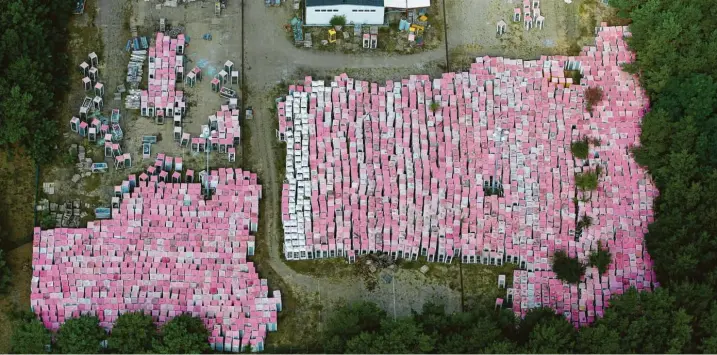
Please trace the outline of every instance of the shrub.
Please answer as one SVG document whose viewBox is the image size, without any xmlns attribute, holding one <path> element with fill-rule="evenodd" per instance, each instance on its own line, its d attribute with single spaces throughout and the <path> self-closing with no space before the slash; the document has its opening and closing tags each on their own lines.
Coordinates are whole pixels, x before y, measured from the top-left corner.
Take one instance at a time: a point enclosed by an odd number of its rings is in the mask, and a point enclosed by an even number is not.
<svg viewBox="0 0 717 355">
<path fill-rule="evenodd" d="M 581 140 L 572 142 L 570 148 L 572 153 L 574 157 L 581 159 L 585 159 L 588 157 L 589 149 L 589 141 L 587 137 L 586 137 Z"/>
<path fill-rule="evenodd" d="M 599 176 L 602 170 L 601 168 L 598 168 L 593 171 L 587 171 L 580 173 L 575 173 L 575 181 L 576 187 L 580 190 L 584 192 L 589 191 L 593 191 L 597 189 Z"/>
<path fill-rule="evenodd" d="M 130 354 L 139 353 L 146 353 L 150 352 L 156 333 L 156 328 L 151 316 L 140 312 L 133 312 L 129 313 L 125 313 L 119 316 L 113 328 L 110 336 L 108 340 L 108 348 L 113 352 Z"/>
<path fill-rule="evenodd" d="M 592 114 L 593 110 L 593 106 L 599 102 L 603 99 L 603 92 L 601 88 L 597 87 L 591 87 L 586 89 L 585 93 L 586 107 L 587 111 Z"/>
<path fill-rule="evenodd" d="M 611 254 L 609 250 L 602 248 L 602 242 L 598 241 L 598 246 L 596 251 L 592 252 L 589 258 L 591 267 L 597 267 L 600 274 L 604 274 L 607 270 L 611 262 Z"/>
<path fill-rule="evenodd" d="M 183 314 L 174 318 L 165 324 L 161 329 L 159 340 L 154 343 L 154 353 L 173 354 L 188 354 L 208 352 L 210 349 L 208 341 L 209 333 L 201 319 L 192 316 L 188 314 Z"/>
<path fill-rule="evenodd" d="M 40 225 L 42 229 L 50 229 L 55 228 L 56 224 L 56 220 L 52 214 L 48 211 L 47 211 L 43 213 L 40 221 Z"/>
<path fill-rule="evenodd" d="M 583 76 L 578 70 L 568 70 L 564 71 L 564 77 L 572 78 L 572 81 L 573 85 L 579 85 Z"/>
<path fill-rule="evenodd" d="M 346 17 L 344 16 L 334 15 L 330 20 L 330 25 L 333 26 L 342 26 L 346 25 Z"/>
<path fill-rule="evenodd" d="M 593 221 L 592 217 L 585 215 L 583 215 L 577 224 L 577 227 L 582 230 L 582 229 L 586 229 L 592 226 L 593 222 Z"/>
<path fill-rule="evenodd" d="M 583 275 L 586 267 L 576 258 L 570 258 L 564 250 L 557 250 L 553 257 L 553 270 L 559 279 L 572 284 L 578 283 Z"/>
<path fill-rule="evenodd" d="M 434 101 L 430 103 L 429 109 L 432 110 L 430 111 L 434 113 L 440 108 L 440 104 L 438 102 Z"/>
<path fill-rule="evenodd" d="M 29 315 L 20 321 L 17 325 L 13 327 L 13 332 L 11 340 L 11 352 L 18 354 L 32 354 L 47 353 L 48 348 L 51 343 L 51 337 L 50 333 L 38 319 L 36 319 L 34 314 L 30 313 Z"/>
</svg>

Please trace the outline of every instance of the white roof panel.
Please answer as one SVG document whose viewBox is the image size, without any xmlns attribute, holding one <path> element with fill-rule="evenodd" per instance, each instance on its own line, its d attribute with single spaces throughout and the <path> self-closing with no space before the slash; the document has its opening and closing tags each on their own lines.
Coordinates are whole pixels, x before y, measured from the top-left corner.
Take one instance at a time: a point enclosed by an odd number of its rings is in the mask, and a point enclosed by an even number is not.
<svg viewBox="0 0 717 355">
<path fill-rule="evenodd" d="M 403 8 L 401 9 L 410 8 L 419 8 L 430 7 L 430 0 L 384 0 L 384 7 L 391 8 Z"/>
</svg>

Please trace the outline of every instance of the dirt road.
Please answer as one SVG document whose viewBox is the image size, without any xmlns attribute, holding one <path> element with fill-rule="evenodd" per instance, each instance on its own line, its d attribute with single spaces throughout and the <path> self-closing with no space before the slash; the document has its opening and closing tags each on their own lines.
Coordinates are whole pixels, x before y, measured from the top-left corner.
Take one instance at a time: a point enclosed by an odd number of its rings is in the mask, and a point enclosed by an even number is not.
<svg viewBox="0 0 717 355">
<path fill-rule="evenodd" d="M 460 294 L 443 284 L 417 282 L 417 272 L 403 271 L 396 274 L 396 284 L 379 283 L 378 289 L 370 292 L 357 276 L 321 277 L 297 273 L 282 260 L 281 251 L 283 240 L 280 224 L 280 196 L 283 177 L 278 174 L 284 169 L 277 165 L 276 157 L 286 153 L 275 138 L 276 118 L 271 115 L 270 108 L 275 104 L 270 94 L 276 85 L 283 80 L 302 79 L 305 74 L 323 78 L 328 75 L 336 75 L 346 71 L 358 78 L 377 80 L 396 79 L 411 74 L 440 73 L 439 65 L 445 64 L 445 50 L 441 49 L 408 56 L 361 56 L 307 51 L 288 45 L 282 25 L 289 15 L 288 8 L 267 8 L 259 1 L 246 1 L 244 6 L 245 30 L 245 79 L 249 89 L 248 105 L 255 109 L 255 119 L 245 123 L 251 134 L 251 148 L 250 167 L 258 173 L 264 190 L 265 207 L 261 216 L 263 226 L 262 241 L 269 250 L 268 257 L 270 266 L 297 295 L 305 300 L 311 294 L 311 302 L 320 302 L 322 307 L 337 302 L 363 299 L 372 300 L 392 311 L 395 294 L 397 315 L 407 314 L 413 309 L 419 309 L 426 300 L 440 297 L 455 306 L 459 304 Z"/>
</svg>

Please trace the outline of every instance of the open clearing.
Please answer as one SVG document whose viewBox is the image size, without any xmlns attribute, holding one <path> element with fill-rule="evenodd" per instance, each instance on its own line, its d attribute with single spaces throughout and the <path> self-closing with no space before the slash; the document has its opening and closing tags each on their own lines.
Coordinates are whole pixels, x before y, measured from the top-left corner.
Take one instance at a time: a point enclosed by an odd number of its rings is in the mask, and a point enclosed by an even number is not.
<svg viewBox="0 0 717 355">
<path fill-rule="evenodd" d="M 446 62 L 455 70 L 479 55 L 500 55 L 525 58 L 568 51 L 594 26 L 593 4 L 580 0 L 567 4 L 560 0 L 543 0 L 541 6 L 546 17 L 546 28 L 525 33 L 511 24 L 503 38 L 495 38 L 495 22 L 502 18 L 508 22 L 512 9 L 520 3 L 502 0 L 445 0 L 448 59 L 443 46 L 411 55 L 349 54 L 303 50 L 288 43 L 283 25 L 294 15 L 290 5 L 267 9 L 261 1 L 231 1 L 220 17 L 215 17 L 210 2 L 199 1 L 173 8 L 157 7 L 158 1 L 118 0 L 88 0 L 86 13 L 73 19 L 69 49 L 74 64 L 79 64 L 88 53 L 94 51 L 100 56 L 100 76 L 106 87 L 105 114 L 115 107 L 122 109 L 123 149 L 134 157 L 134 168 L 119 171 L 112 169 L 100 177 L 90 176 L 72 184 L 76 160 L 66 153 L 71 144 L 85 144 L 87 156 L 102 161 L 102 149 L 85 143 L 66 125 L 84 97 L 79 74 L 73 66 L 71 80 L 73 86 L 59 117 L 65 138 L 58 146 L 60 153 L 56 163 L 42 171 L 39 197 L 54 202 L 81 201 L 87 220 L 93 218 L 93 208 L 109 205 L 113 187 L 131 173 L 142 171 L 149 161 L 142 162 L 140 140 L 145 135 L 162 136 L 151 152 L 183 157 L 188 169 L 203 170 L 204 156 L 194 157 L 172 141 L 172 124 L 158 125 L 124 108 L 124 102 L 111 101 L 116 86 L 123 84 L 129 55 L 123 49 L 130 36 L 130 26 L 136 26 L 138 34 L 153 38 L 161 16 L 171 25 L 182 26 L 191 39 L 187 50 L 190 68 L 202 62 L 206 74 L 221 67 L 226 60 L 231 60 L 242 73 L 243 83 L 234 89 L 243 94 L 243 104 L 254 108 L 254 120 L 242 121 L 242 143 L 235 163 L 228 163 L 224 154 L 212 153 L 210 167 L 232 166 L 256 172 L 263 187 L 257 254 L 254 259 L 261 277 L 269 280 L 270 287 L 282 290 L 285 308 L 279 315 L 279 332 L 269 334 L 267 350 L 304 351 L 315 344 L 317 331 L 335 304 L 362 299 L 373 301 L 392 314 L 405 315 L 412 310 L 419 310 L 426 301 L 439 300 L 452 310 L 468 307 L 478 297 L 494 298 L 502 292 L 497 287 L 497 274 L 512 276 L 511 270 L 478 265 L 430 264 L 426 275 L 418 270 L 424 262 L 405 263 L 367 275 L 361 266 L 340 260 L 288 263 L 283 260 L 280 212 L 280 199 L 285 149 L 275 138 L 277 123 L 274 113 L 275 98 L 284 95 L 286 85 L 307 75 L 323 80 L 346 71 L 351 77 L 374 81 L 403 78 L 411 74 L 438 75 L 446 70 Z M 21 154 L 10 160 L 0 155 L 0 175 L 14 191 L 3 191 L 2 207 L 7 210 L 3 240 L 14 275 L 12 290 L 0 300 L 0 307 L 29 305 L 30 246 L 27 242 L 33 221 L 34 167 Z M 209 114 L 219 108 L 224 101 L 211 90 L 206 77 L 193 88 L 184 88 L 190 108 L 184 122 L 184 131 L 196 135 Z M 0 351 L 7 352 L 10 332 L 0 328 Z M 42 193 L 42 183 L 55 183 L 54 195 Z M 213 41 L 202 40 L 204 33 L 212 33 Z"/>
</svg>

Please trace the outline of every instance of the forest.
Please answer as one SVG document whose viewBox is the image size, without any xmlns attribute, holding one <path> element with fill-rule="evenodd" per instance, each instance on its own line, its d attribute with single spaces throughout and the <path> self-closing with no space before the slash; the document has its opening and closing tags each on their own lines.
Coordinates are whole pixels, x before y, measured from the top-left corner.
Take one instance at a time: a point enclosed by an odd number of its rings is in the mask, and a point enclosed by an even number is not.
<svg viewBox="0 0 717 355">
<path fill-rule="evenodd" d="M 511 310 L 495 310 L 491 302 L 485 301 L 462 313 L 446 314 L 440 304 L 429 304 L 409 317 L 394 319 L 370 302 L 343 306 L 328 319 L 312 348 L 272 350 L 278 352 L 385 353 L 649 353 L 717 353 L 717 203 L 717 102 L 717 7 L 709 0 L 672 1 L 664 0 L 610 0 L 619 17 L 629 20 L 632 36 L 627 42 L 638 59 L 623 69 L 638 75 L 651 100 L 651 108 L 643 119 L 641 145 L 634 147 L 633 153 L 638 162 L 649 169 L 660 191 L 655 207 L 656 219 L 646 236 L 647 249 L 654 261 L 660 287 L 649 293 L 639 293 L 633 290 L 612 299 L 604 317 L 588 327 L 577 329 L 550 309 L 534 309 L 523 319 L 516 318 Z M 0 144 L 6 149 L 25 149 L 40 164 L 51 158 L 58 123 L 53 117 L 57 98 L 66 88 L 66 28 L 73 1 L 25 0 L 0 0 L 0 64 Z M 191 353 L 211 351 L 206 343 L 206 329 L 198 326 L 196 318 L 182 316 L 157 329 L 147 315 L 132 313 L 122 315 L 109 336 L 99 328 L 97 318 L 85 316 L 67 322 L 53 337 L 33 315 L 18 313 L 12 341 L 12 351 L 18 353 L 61 352 L 84 353 L 110 352 L 115 353 Z M 0 253 L 0 288 L 10 278 Z M 98 348 L 105 339 L 107 349 Z"/>
<path fill-rule="evenodd" d="M 67 25 L 76 1 L 68 0 L 59 1 L 41 0 L 1 0 L 0 6 L 0 145 L 9 149 L 24 149 L 37 163 L 45 163 L 50 160 L 59 131 L 56 116 L 57 101 L 67 89 Z"/>
</svg>

